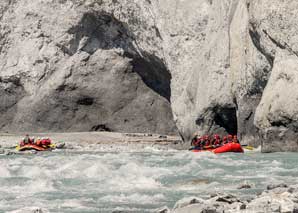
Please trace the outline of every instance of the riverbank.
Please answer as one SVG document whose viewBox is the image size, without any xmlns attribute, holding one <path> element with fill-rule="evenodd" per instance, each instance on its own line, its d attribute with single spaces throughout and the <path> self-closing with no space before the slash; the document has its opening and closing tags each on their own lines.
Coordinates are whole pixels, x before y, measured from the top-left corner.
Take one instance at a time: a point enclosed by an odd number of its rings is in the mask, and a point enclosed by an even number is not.
<svg viewBox="0 0 298 213">
<path fill-rule="evenodd" d="M 67 149 L 81 149 L 85 150 L 89 148 L 96 147 L 96 151 L 99 148 L 103 149 L 103 151 L 110 151 L 114 149 L 130 149 L 134 150 L 139 149 L 149 144 L 153 146 L 163 147 L 165 150 L 168 147 L 174 147 L 178 148 L 181 147 L 182 141 L 179 136 L 173 136 L 156 134 L 146 133 L 127 133 L 105 132 L 72 132 L 68 133 L 28 133 L 30 137 L 36 137 L 34 138 L 43 137 L 49 137 L 55 143 L 65 143 Z M 0 133 L 0 144 L 3 148 L 7 148 L 12 147 L 15 145 L 24 137 L 25 133 Z"/>
</svg>

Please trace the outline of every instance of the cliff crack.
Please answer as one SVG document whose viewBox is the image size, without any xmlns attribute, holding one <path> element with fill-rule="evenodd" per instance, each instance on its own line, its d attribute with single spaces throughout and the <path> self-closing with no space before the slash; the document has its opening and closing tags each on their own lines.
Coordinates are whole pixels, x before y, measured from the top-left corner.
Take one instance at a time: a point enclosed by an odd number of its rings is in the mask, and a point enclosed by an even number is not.
<svg viewBox="0 0 298 213">
<path fill-rule="evenodd" d="M 249 34 L 251 38 L 254 45 L 257 49 L 259 51 L 263 54 L 269 63 L 272 69 L 274 61 L 274 56 L 267 52 L 264 47 L 263 48 L 260 41 L 261 37 L 261 36 L 257 30 L 256 31 L 256 26 L 253 24 L 251 24 L 252 29 L 251 27 L 249 30 Z"/>
<path fill-rule="evenodd" d="M 282 41 L 283 42 L 278 41 L 278 40 L 273 38 L 267 31 L 263 29 L 264 34 L 269 38 L 271 42 L 275 44 L 275 45 L 281 49 L 285 49 L 289 51 L 291 53 L 297 56 L 298 58 L 298 52 L 294 51 L 287 43 Z"/>
</svg>

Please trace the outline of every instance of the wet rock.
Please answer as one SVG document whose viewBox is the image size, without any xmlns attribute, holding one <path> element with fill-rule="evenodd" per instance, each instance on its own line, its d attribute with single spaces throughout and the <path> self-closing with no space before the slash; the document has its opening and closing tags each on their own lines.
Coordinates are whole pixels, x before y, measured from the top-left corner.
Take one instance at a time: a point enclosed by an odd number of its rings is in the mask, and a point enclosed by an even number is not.
<svg viewBox="0 0 298 213">
<path fill-rule="evenodd" d="M 176 204 L 175 204 L 173 209 L 181 208 L 189 205 L 200 203 L 204 203 L 204 200 L 203 200 L 199 198 L 194 197 L 190 197 L 188 198 L 184 198 L 176 202 Z"/>
<path fill-rule="evenodd" d="M 251 185 L 247 184 L 243 184 L 239 186 L 238 185 L 237 189 L 250 189 L 251 187 Z"/>
<path fill-rule="evenodd" d="M 267 190 L 272 190 L 276 188 L 288 188 L 288 185 L 284 183 L 280 183 L 282 184 L 271 184 L 267 186 Z"/>
<path fill-rule="evenodd" d="M 170 213 L 170 209 L 166 206 L 161 208 L 160 208 L 154 211 L 154 212 L 159 213 Z"/>
<path fill-rule="evenodd" d="M 61 149 L 65 148 L 65 143 L 63 141 L 62 143 L 58 143 L 56 146 L 57 149 Z"/>
<path fill-rule="evenodd" d="M 219 202 L 225 202 L 231 204 L 236 202 L 240 202 L 240 201 L 236 196 L 229 194 L 225 194 L 227 195 L 218 195 L 215 197 L 211 199 L 218 201 Z"/>
<path fill-rule="evenodd" d="M 221 212 L 222 213 L 222 211 L 220 211 L 215 207 L 210 206 L 203 204 L 193 204 L 191 205 L 190 205 L 175 209 L 172 210 L 171 213 L 196 213 L 200 212 L 217 213 Z"/>
</svg>

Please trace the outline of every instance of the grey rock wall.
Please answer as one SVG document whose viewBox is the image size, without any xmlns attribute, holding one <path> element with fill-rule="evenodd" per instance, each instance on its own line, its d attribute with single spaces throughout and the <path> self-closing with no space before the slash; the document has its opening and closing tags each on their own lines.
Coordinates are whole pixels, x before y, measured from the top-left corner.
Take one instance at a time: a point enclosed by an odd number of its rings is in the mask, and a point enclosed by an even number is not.
<svg viewBox="0 0 298 213">
<path fill-rule="evenodd" d="M 116 14 L 109 10 L 122 6 L 117 3 L 111 5 L 107 3 L 78 1 L 25 1 L 6 1 L 1 4 L 1 43 L 0 66 L 1 108 L 0 129 L 6 131 L 77 131 L 104 130 L 134 132 L 153 132 L 173 134 L 177 133 L 170 106 L 171 92 L 170 88 L 171 74 L 159 55 L 153 54 L 153 50 L 139 48 L 136 43 L 136 35 L 128 23 L 136 27 L 140 26 L 147 27 L 145 18 L 128 15 L 126 11 L 121 10 L 121 14 Z M 128 19 L 123 20 L 115 15 L 127 15 Z M 154 42 L 147 47 L 158 48 Z"/>
<path fill-rule="evenodd" d="M 81 131 L 105 128 L 117 131 L 175 133 L 177 128 L 186 142 L 196 130 L 200 134 L 213 133 L 228 134 L 238 134 L 243 143 L 255 145 L 263 144 L 263 151 L 298 151 L 297 132 L 297 76 L 296 72 L 297 56 L 297 34 L 298 28 L 296 18 L 298 5 L 295 1 L 261 0 L 120 0 L 43 0 L 43 1 L 16 0 L 0 2 L 0 68 L 1 105 L 0 126 L 1 130 L 68 131 Z"/>
</svg>

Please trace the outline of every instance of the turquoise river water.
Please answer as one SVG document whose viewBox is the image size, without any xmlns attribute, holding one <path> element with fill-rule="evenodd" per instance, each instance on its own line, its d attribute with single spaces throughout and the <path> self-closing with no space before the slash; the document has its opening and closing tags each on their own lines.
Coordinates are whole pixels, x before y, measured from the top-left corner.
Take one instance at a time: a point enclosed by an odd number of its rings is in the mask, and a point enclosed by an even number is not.
<svg viewBox="0 0 298 213">
<path fill-rule="evenodd" d="M 244 197 L 250 197 L 262 191 L 269 183 L 281 183 L 298 184 L 298 154 L 292 153 L 281 153 L 263 154 L 259 152 L 249 152 L 242 154 L 227 154 L 215 155 L 211 153 L 193 153 L 185 151 L 145 149 L 141 151 L 115 153 L 111 152 L 89 151 L 81 152 L 64 150 L 57 152 L 45 152 L 32 155 L 0 155 L 0 212 L 22 212 L 27 208 L 39 207 L 49 212 L 80 213 L 124 211 L 133 212 L 153 212 L 158 208 L 165 206 L 172 208 L 176 201 L 188 196 L 207 197 L 212 193 L 221 192 L 229 192 Z M 237 189 L 238 186 L 245 183 L 252 185 L 251 189 Z"/>
</svg>

